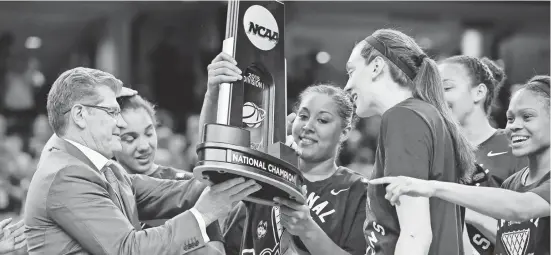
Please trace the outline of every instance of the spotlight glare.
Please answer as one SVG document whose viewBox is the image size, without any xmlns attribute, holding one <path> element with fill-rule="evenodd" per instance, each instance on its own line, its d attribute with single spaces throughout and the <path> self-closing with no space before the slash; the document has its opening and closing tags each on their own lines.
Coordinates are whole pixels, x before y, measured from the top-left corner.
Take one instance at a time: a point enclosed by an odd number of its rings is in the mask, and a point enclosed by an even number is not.
<svg viewBox="0 0 551 255">
<path fill-rule="evenodd" d="M 27 38 L 25 42 L 25 47 L 28 49 L 37 49 L 41 47 L 42 43 L 41 39 L 39 37 L 33 36 L 31 36 Z"/>
<path fill-rule="evenodd" d="M 322 51 L 317 54 L 316 57 L 317 62 L 321 64 L 325 64 L 329 62 L 331 58 L 330 54 L 326 52 Z"/>
</svg>

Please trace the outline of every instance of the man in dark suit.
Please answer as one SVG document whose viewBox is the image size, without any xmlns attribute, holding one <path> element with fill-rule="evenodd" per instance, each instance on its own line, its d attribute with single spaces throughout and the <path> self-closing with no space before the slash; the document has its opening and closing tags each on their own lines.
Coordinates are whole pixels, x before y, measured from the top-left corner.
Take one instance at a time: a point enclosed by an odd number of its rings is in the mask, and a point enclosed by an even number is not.
<svg viewBox="0 0 551 255">
<path fill-rule="evenodd" d="M 195 189 L 185 181 L 162 180 L 140 175 L 130 175 L 117 163 L 111 160 L 113 152 L 121 149 L 119 133 L 126 125 L 120 114 L 120 109 L 115 97 L 123 94 L 122 82 L 110 74 L 97 70 L 85 68 L 75 68 L 64 73 L 55 81 L 48 95 L 47 106 L 49 121 L 55 133 L 45 146 L 36 172 L 30 184 L 24 217 L 29 254 L 156 254 L 186 254 L 201 247 L 210 240 L 204 229 L 217 219 L 227 214 L 235 203 L 261 188 L 258 184 L 238 178 L 202 190 Z M 162 226 L 141 230 L 140 220 L 173 217 Z"/>
</svg>

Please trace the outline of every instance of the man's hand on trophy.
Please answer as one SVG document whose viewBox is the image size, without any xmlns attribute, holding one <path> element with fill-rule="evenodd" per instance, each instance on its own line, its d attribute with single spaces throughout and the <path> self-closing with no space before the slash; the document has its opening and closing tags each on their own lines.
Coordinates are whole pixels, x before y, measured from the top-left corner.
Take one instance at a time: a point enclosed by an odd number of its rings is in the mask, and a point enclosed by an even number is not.
<svg viewBox="0 0 551 255">
<path fill-rule="evenodd" d="M 229 83 L 237 81 L 242 79 L 242 71 L 237 67 L 237 63 L 229 54 L 223 53 L 218 54 L 207 67 L 208 73 L 208 86 L 207 91 L 213 92 L 218 91 L 218 86 L 223 83 Z"/>
<path fill-rule="evenodd" d="M 235 178 L 206 188 L 199 198 L 194 207 L 202 216 L 207 226 L 218 219 L 226 215 L 233 209 L 234 205 L 255 192 L 260 190 L 262 187 L 253 180 L 244 181 L 246 180 L 243 178 Z"/>
</svg>

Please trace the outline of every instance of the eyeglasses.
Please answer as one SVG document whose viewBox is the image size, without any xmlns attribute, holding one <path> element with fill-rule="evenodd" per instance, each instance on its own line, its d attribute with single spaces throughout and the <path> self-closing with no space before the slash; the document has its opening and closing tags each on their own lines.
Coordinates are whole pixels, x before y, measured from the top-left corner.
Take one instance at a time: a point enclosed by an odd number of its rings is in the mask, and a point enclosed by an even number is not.
<svg viewBox="0 0 551 255">
<path fill-rule="evenodd" d="M 109 115 L 114 118 L 116 118 L 120 115 L 121 111 L 120 109 L 111 108 L 102 106 L 93 105 L 83 104 L 79 104 L 86 107 L 94 108 L 105 112 Z M 69 109 L 62 114 L 64 114 L 68 113 L 71 109 Z"/>
</svg>

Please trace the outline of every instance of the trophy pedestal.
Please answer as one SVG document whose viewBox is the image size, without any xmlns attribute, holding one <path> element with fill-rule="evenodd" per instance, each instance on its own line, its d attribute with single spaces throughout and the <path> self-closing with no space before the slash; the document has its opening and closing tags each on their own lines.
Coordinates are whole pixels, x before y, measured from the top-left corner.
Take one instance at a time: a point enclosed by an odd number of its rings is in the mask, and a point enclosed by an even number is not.
<svg viewBox="0 0 551 255">
<path fill-rule="evenodd" d="M 304 180 L 299 170 L 289 161 L 296 160 L 296 154 L 292 149 L 279 143 L 271 144 L 268 149 L 269 154 L 250 148 L 250 136 L 248 130 L 232 126 L 217 124 L 206 124 L 204 142 L 197 146 L 199 161 L 194 169 L 194 174 L 197 179 L 206 181 L 216 184 L 235 178 L 242 177 L 246 179 L 253 179 L 262 186 L 261 190 L 253 194 L 244 200 L 265 205 L 274 206 L 273 197 L 280 197 L 294 200 L 302 204 L 306 202 L 306 198 L 302 193 L 302 187 Z"/>
</svg>

